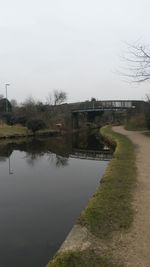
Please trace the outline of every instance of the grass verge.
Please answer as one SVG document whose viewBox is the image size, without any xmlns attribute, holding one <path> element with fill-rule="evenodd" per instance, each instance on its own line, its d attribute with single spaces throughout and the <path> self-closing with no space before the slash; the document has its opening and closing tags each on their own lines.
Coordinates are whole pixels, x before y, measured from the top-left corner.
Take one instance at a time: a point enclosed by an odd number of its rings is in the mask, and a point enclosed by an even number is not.
<svg viewBox="0 0 150 267">
<path fill-rule="evenodd" d="M 110 126 L 101 129 L 102 135 L 110 141 L 111 139 L 112 145 L 116 144 L 116 149 L 114 155 L 114 157 L 111 161 L 102 179 L 99 187 L 86 208 L 80 215 L 79 222 L 82 226 L 86 226 L 93 234 L 100 238 L 110 238 L 113 232 L 127 229 L 130 227 L 133 220 L 132 197 L 132 193 L 134 188 L 136 184 L 136 174 L 135 157 L 134 146 L 130 140 L 126 137 L 120 134 L 116 133 L 112 131 Z M 123 266 L 123 264 L 120 265 L 114 262 L 112 256 L 108 256 L 109 254 L 105 256 L 98 256 L 94 251 L 88 250 L 80 252 L 78 251 L 74 252 L 58 253 L 52 261 L 50 261 L 46 267 L 118 267 Z"/>
<path fill-rule="evenodd" d="M 4 125 L 6 126 L 1 126 L 0 129 L 0 136 L 8 136 L 15 135 L 20 134 L 18 135 L 22 134 L 25 135 L 23 134 L 27 134 L 27 129 L 26 127 L 16 126 L 12 126 Z"/>
<path fill-rule="evenodd" d="M 12 126 L 6 125 L 4 125 L 0 127 L 0 139 L 11 138 L 24 137 L 35 136 L 37 137 L 42 136 L 44 137 L 49 136 L 57 136 L 61 134 L 61 132 L 57 130 L 53 130 L 47 129 L 37 131 L 35 134 L 30 130 L 26 127 L 14 125 Z"/>
<path fill-rule="evenodd" d="M 64 253 L 60 254 L 51 261 L 46 267 L 92 267 L 120 267 L 120 265 L 114 264 L 110 259 L 96 255 L 94 251 L 88 250 L 84 250 L 86 251 L 78 252 L 72 252 Z"/>
<path fill-rule="evenodd" d="M 116 149 L 114 155 L 114 157 L 111 161 L 102 179 L 99 187 L 94 195 L 88 204 L 87 208 L 82 212 L 79 221 L 82 226 L 86 226 L 93 234 L 100 238 L 106 238 L 111 236 L 112 232 L 120 230 L 129 228 L 133 220 L 132 197 L 132 192 L 134 187 L 136 183 L 136 172 L 135 159 L 134 146 L 130 140 L 126 137 L 120 134 L 116 133 L 112 131 L 110 125 L 101 129 L 101 133 L 107 138 L 111 140 L 117 144 Z"/>
</svg>

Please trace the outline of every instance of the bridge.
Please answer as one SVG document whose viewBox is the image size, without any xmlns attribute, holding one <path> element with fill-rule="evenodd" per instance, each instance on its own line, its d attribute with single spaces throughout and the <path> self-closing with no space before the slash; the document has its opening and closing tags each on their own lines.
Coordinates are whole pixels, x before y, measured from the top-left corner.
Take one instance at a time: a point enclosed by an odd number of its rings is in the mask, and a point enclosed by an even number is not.
<svg viewBox="0 0 150 267">
<path fill-rule="evenodd" d="M 88 101 L 78 104 L 78 106 L 74 109 L 72 109 L 72 113 L 90 111 L 94 112 L 93 111 L 93 110 L 97 111 L 108 110 L 124 110 L 128 109 L 135 108 L 144 104 L 145 103 L 144 101 L 132 100 L 106 100 L 102 101 Z"/>
<path fill-rule="evenodd" d="M 78 104 L 76 108 L 72 109 L 72 122 L 73 128 L 78 128 L 79 120 L 79 116 L 80 114 L 84 114 L 87 118 L 88 123 L 89 122 L 92 122 L 96 116 L 101 116 L 105 111 L 124 112 L 130 109 L 140 108 L 145 105 L 145 102 L 144 101 L 132 100 L 106 100 L 104 101 L 88 101 L 81 103 Z"/>
</svg>

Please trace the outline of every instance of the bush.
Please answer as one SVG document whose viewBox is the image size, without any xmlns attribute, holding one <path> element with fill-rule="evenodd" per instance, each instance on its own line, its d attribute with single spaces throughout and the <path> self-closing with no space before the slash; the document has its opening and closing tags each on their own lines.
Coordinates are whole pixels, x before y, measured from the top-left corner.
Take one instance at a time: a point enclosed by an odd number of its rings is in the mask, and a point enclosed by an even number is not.
<svg viewBox="0 0 150 267">
<path fill-rule="evenodd" d="M 128 130 L 136 130 L 145 129 L 147 127 L 147 123 L 146 116 L 144 112 L 140 112 L 142 113 L 132 114 L 131 114 L 129 118 L 128 117 L 127 121 L 125 125 L 125 128 Z"/>
<path fill-rule="evenodd" d="M 33 120 L 29 120 L 27 123 L 27 128 L 31 130 L 32 130 L 33 134 L 34 133 L 39 130 L 46 129 L 47 127 L 44 121 L 40 119 L 32 119 Z"/>
<path fill-rule="evenodd" d="M 4 112 L 0 114 L 0 119 L 5 123 L 9 125 L 13 125 L 14 123 L 14 118 L 12 114 L 13 113 L 6 112 Z"/>
<path fill-rule="evenodd" d="M 15 124 L 20 124 L 24 126 L 26 126 L 27 120 L 26 116 L 18 116 L 20 117 L 15 117 Z"/>
</svg>

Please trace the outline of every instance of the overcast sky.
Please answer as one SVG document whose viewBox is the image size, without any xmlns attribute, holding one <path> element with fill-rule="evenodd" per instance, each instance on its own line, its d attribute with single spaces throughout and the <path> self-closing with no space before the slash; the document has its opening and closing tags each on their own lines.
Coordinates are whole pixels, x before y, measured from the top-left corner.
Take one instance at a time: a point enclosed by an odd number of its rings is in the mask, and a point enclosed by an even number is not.
<svg viewBox="0 0 150 267">
<path fill-rule="evenodd" d="M 132 43 L 140 38 L 141 43 L 150 44 L 150 36 L 148 32 L 150 23 L 150 0 L 104 0 L 12 0 L 0 0 L 0 94 L 5 94 L 5 83 L 10 83 L 8 94 L 9 99 L 14 98 L 21 102 L 30 95 L 45 102 L 48 93 L 54 89 L 61 89 L 67 92 L 69 101 L 80 101 L 89 99 L 92 97 L 99 99 L 145 99 L 145 94 L 150 93 L 150 84 L 148 83 L 138 86 L 124 82 L 122 78 L 116 73 L 122 64 L 120 57 L 125 49 L 124 42 Z"/>
</svg>

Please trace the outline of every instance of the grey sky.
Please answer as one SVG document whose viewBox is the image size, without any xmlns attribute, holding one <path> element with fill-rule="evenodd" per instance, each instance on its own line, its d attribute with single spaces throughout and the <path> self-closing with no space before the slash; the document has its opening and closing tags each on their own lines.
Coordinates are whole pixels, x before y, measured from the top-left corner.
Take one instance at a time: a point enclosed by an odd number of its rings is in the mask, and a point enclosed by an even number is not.
<svg viewBox="0 0 150 267">
<path fill-rule="evenodd" d="M 49 92 L 55 89 L 61 89 L 67 92 L 70 101 L 76 101 L 89 99 L 93 97 L 100 99 L 143 99 L 146 93 L 150 93 L 150 84 L 148 83 L 138 86 L 133 85 L 123 82 L 121 77 L 114 72 L 121 66 L 120 56 L 125 47 L 123 41 L 131 43 L 140 38 L 142 43 L 150 44 L 150 37 L 148 33 L 148 29 L 150 24 L 150 15 L 149 17 L 150 4 L 150 0 L 122 0 L 106 1 L 94 0 L 24 0 L 0 0 L 0 93 L 5 93 L 4 84 L 9 82 L 11 85 L 8 91 L 9 98 L 15 98 L 19 101 L 23 101 L 27 96 L 32 96 L 38 99 L 45 100 Z"/>
</svg>

